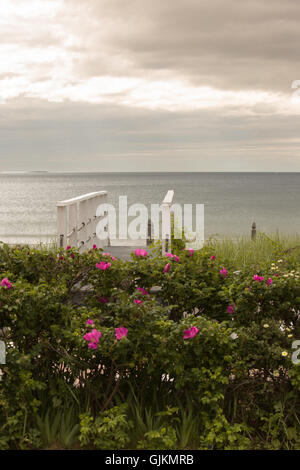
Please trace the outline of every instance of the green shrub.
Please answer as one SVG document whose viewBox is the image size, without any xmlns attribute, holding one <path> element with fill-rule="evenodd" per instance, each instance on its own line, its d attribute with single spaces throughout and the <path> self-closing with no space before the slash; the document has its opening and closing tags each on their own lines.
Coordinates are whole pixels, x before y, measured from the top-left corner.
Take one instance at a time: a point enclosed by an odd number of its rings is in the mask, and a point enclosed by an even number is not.
<svg viewBox="0 0 300 470">
<path fill-rule="evenodd" d="M 12 286 L 0 285 L 0 337 L 6 344 L 6 365 L 1 365 L 0 398 L 0 448 L 25 449 L 46 446 L 98 448 L 133 448 L 162 449 L 180 448 L 227 449 L 270 448 L 299 449 L 300 426 L 299 413 L 300 368 L 291 361 L 293 340 L 300 339 L 300 264 L 296 252 L 277 242 L 257 240 L 258 253 L 268 253 L 265 259 L 255 260 L 252 247 L 248 257 L 244 256 L 239 267 L 235 257 L 228 259 L 231 248 L 212 241 L 195 253 L 177 248 L 178 259 L 158 255 L 139 257 L 133 254 L 131 261 L 112 260 L 100 250 L 93 250 L 80 255 L 77 250 L 37 250 L 0 246 L 0 281 L 7 277 Z M 85 335 L 94 329 L 100 332 L 95 349 L 89 347 Z M 110 260 L 111 266 L 105 270 L 97 269 L 96 263 Z M 127 335 L 118 340 L 115 328 L 126 328 Z M 162 287 L 159 295 L 148 295 L 152 286 Z M 197 333 L 184 340 L 186 330 Z M 171 270 L 163 272 L 168 262 Z M 252 278 L 255 274 L 265 279 Z"/>
<path fill-rule="evenodd" d="M 80 442 L 83 447 L 91 446 L 97 449 L 124 449 L 129 441 L 129 437 L 128 433 L 133 426 L 133 423 L 127 419 L 127 404 L 123 404 L 109 409 L 109 410 L 101 413 L 95 418 L 94 418 L 87 414 L 81 415 L 80 420 Z"/>
</svg>

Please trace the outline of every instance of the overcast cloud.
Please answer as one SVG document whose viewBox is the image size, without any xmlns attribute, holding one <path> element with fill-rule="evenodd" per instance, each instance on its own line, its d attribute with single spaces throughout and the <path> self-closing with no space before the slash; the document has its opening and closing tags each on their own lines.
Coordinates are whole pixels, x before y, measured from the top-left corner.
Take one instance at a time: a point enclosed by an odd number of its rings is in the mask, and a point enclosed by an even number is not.
<svg viewBox="0 0 300 470">
<path fill-rule="evenodd" d="M 113 171 L 300 171 L 300 98 L 291 87 L 293 81 L 299 80 L 300 4 L 298 0 L 209 0 L 84 0 L 0 0 L 0 170 Z"/>
</svg>

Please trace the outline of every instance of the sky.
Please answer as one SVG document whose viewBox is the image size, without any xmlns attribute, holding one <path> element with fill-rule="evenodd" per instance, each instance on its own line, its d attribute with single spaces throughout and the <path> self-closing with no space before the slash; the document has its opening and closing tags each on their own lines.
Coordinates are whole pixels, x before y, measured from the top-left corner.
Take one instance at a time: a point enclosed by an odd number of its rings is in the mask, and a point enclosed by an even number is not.
<svg viewBox="0 0 300 470">
<path fill-rule="evenodd" d="M 218 171 L 300 171 L 300 26 L 300 0 L 19 0 L 0 0 L 0 171 Z"/>
</svg>

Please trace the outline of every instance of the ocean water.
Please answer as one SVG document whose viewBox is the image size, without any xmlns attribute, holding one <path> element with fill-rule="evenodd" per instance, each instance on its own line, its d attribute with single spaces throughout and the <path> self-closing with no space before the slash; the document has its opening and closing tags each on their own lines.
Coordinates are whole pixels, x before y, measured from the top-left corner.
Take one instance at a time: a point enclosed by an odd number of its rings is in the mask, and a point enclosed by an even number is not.
<svg viewBox="0 0 300 470">
<path fill-rule="evenodd" d="M 205 236 L 234 237 L 249 235 L 253 220 L 257 225 L 257 231 L 271 233 L 278 231 L 284 234 L 300 234 L 300 173 L 93 173 L 77 174 L 41 173 L 0 173 L 0 240 L 9 243 L 33 243 L 53 240 L 56 235 L 56 202 L 62 200 L 95 191 L 104 190 L 108 191 L 108 201 L 118 206 L 118 195 L 128 195 L 128 204 L 143 203 L 148 206 L 152 203 L 161 203 L 168 189 L 175 189 L 175 203 L 205 204 Z"/>
</svg>

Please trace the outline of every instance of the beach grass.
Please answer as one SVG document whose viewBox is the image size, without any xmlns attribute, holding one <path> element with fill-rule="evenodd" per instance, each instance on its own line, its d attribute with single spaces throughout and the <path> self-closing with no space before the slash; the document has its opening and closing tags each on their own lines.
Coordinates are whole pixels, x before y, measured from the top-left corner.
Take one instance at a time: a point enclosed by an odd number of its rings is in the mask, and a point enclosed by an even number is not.
<svg viewBox="0 0 300 470">
<path fill-rule="evenodd" d="M 215 239 L 208 240 L 206 244 L 213 248 L 216 256 L 226 264 L 238 269 L 243 269 L 249 267 L 257 266 L 257 267 L 276 262 L 282 258 L 291 265 L 295 264 L 299 264 L 300 258 L 300 235 L 282 235 L 278 233 L 272 234 L 262 234 L 257 235 L 253 241 L 250 237 L 242 237 L 235 239 L 230 238 L 221 240 Z"/>
<path fill-rule="evenodd" d="M 279 259 L 283 258 L 284 262 L 290 266 L 299 266 L 300 260 L 300 234 L 290 235 L 285 235 L 278 232 L 271 234 L 260 233 L 252 240 L 250 236 L 243 236 L 234 238 L 230 237 L 224 238 L 212 237 L 205 241 L 204 248 L 209 247 L 213 250 L 219 261 L 221 261 L 227 266 L 237 270 L 256 267 L 261 268 L 272 263 L 276 263 Z M 54 238 L 50 243 L 40 243 L 32 245 L 21 244 L 9 245 L 19 249 L 25 246 L 29 248 L 43 252 L 56 252 L 58 248 L 57 242 Z M 161 248 L 161 243 L 158 241 L 151 245 L 153 254 L 159 255 Z M 176 245 L 173 239 L 171 252 L 177 252 Z M 184 244 L 181 240 L 177 248 L 181 251 Z M 109 251 L 114 251 L 114 247 L 107 247 Z"/>
</svg>

